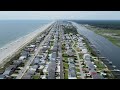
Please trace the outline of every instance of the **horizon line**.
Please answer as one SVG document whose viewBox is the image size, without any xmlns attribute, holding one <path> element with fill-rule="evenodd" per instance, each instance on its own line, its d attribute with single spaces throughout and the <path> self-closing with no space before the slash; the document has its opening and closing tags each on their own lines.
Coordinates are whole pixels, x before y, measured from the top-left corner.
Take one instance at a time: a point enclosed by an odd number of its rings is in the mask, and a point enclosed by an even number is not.
<svg viewBox="0 0 120 90">
<path fill-rule="evenodd" d="M 54 20 L 50 19 L 49 20 L 50 21 L 63 20 L 114 20 L 118 21 L 118 19 L 58 19 Z M 1 19 L 0 21 L 5 20 L 47 20 L 48 21 L 48 19 Z"/>
</svg>

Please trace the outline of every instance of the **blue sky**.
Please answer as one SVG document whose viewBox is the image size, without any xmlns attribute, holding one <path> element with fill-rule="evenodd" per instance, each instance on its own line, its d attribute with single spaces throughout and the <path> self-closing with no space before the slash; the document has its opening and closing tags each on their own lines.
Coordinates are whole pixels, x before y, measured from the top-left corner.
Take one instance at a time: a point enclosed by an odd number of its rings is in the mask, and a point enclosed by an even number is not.
<svg viewBox="0 0 120 90">
<path fill-rule="evenodd" d="M 120 11 L 0 11 L 0 20 L 25 20 L 23 19 L 28 20 L 35 20 L 33 19 L 40 20 L 38 19 L 42 20 L 47 19 L 45 20 L 50 20 L 65 19 L 73 19 L 88 20 L 120 20 Z"/>
</svg>

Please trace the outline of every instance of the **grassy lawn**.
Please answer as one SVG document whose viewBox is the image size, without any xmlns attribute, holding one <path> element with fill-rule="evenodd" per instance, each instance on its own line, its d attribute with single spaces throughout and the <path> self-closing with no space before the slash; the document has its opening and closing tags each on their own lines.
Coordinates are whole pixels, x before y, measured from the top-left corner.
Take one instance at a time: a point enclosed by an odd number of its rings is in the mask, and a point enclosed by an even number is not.
<svg viewBox="0 0 120 90">
<path fill-rule="evenodd" d="M 79 67 L 79 65 L 74 65 L 77 67 Z"/>
<path fill-rule="evenodd" d="M 52 53 L 51 50 L 48 50 L 48 54 L 51 54 Z"/>
<path fill-rule="evenodd" d="M 0 68 L 0 72 L 4 72 L 4 68 Z"/>
<path fill-rule="evenodd" d="M 66 68 L 64 69 L 68 69 L 69 66 L 68 63 L 63 62 L 63 66 Z"/>
<path fill-rule="evenodd" d="M 102 61 L 94 61 L 94 62 L 97 67 L 97 68 L 102 69 L 106 68 L 104 67 L 106 66 L 102 63 L 100 62 Z"/>
<path fill-rule="evenodd" d="M 109 79 L 114 79 L 115 78 L 112 73 L 111 71 L 106 71 L 107 76 L 105 77 Z"/>
<path fill-rule="evenodd" d="M 68 61 L 68 57 L 63 57 L 65 61 Z"/>
<path fill-rule="evenodd" d="M 86 39 L 85 38 L 83 42 L 86 44 L 86 47 L 88 51 L 88 53 L 89 51 L 92 56 L 96 56 L 96 54 L 92 49 Z"/>
<path fill-rule="evenodd" d="M 103 29 L 103 28 L 99 28 L 99 31 L 98 28 L 95 27 L 91 27 L 89 26 L 89 29 L 100 35 L 104 37 L 110 41 L 114 44 L 120 47 L 120 30 L 114 30 L 114 29 Z M 116 36 L 118 36 L 116 37 Z M 119 37 L 117 38 L 117 37 Z"/>
<path fill-rule="evenodd" d="M 14 73 L 17 74 L 19 73 L 19 70 L 15 70 Z"/>
<path fill-rule="evenodd" d="M 39 79 L 41 77 L 39 75 L 35 75 L 34 74 L 33 79 Z"/>
<path fill-rule="evenodd" d="M 83 57 L 83 54 L 81 52 L 79 55 L 80 59 L 84 58 Z"/>
<path fill-rule="evenodd" d="M 80 72 L 80 69 L 76 69 L 77 72 Z"/>
<path fill-rule="evenodd" d="M 77 77 L 77 79 L 83 79 L 81 77 Z"/>
<path fill-rule="evenodd" d="M 62 44 L 62 50 L 66 49 L 65 48 L 65 44 Z"/>
<path fill-rule="evenodd" d="M 63 61 L 64 63 L 68 63 L 68 57 L 63 57 Z"/>
<path fill-rule="evenodd" d="M 54 41 L 49 42 L 52 43 L 49 45 L 53 46 L 54 42 Z"/>
<path fill-rule="evenodd" d="M 79 53 L 80 51 L 80 50 L 77 46 L 76 49 Z"/>
<path fill-rule="evenodd" d="M 12 65 L 13 60 L 9 60 L 11 61 L 6 62 L 4 66 L 2 66 L 4 67 L 0 69 L 2 70 L 3 68 L 3 70 L 11 65 Z"/>
<path fill-rule="evenodd" d="M 84 64 L 83 68 L 86 68 L 86 65 Z"/>
<path fill-rule="evenodd" d="M 67 57 L 69 56 L 65 53 L 63 53 L 62 55 L 63 57 Z"/>
<path fill-rule="evenodd" d="M 64 75 L 64 79 L 68 79 L 68 71 L 66 70 L 64 70 L 65 74 Z"/>
</svg>

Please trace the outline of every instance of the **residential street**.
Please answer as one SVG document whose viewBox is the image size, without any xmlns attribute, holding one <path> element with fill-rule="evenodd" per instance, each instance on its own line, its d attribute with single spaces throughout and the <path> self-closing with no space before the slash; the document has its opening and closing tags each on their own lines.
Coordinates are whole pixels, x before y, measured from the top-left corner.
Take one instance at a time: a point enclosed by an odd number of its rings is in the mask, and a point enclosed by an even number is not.
<svg viewBox="0 0 120 90">
<path fill-rule="evenodd" d="M 80 70 L 81 78 L 84 79 L 84 74 L 82 69 L 82 65 L 81 64 L 79 55 L 76 49 L 74 48 L 75 42 L 72 37 L 71 40 L 72 40 L 74 44 L 73 43 L 72 47 L 75 51 L 77 56 L 78 62 L 79 60 L 79 64 Z"/>
<path fill-rule="evenodd" d="M 37 50 L 27 63 L 21 72 L 21 74 L 20 72 L 16 79 L 21 79 L 22 77 L 29 68 L 30 65 L 33 61 L 39 52 L 42 46 L 48 38 L 50 35 L 48 34 L 43 41 L 42 41 Z M 49 33 L 50 33 L 50 32 L 49 31 Z"/>
</svg>

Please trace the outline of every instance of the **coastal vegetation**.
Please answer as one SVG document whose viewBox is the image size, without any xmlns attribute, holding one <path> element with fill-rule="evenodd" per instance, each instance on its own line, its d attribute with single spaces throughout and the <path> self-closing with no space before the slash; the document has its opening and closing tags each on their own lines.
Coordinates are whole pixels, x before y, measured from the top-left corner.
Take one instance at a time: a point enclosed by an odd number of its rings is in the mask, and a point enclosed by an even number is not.
<svg viewBox="0 0 120 90">
<path fill-rule="evenodd" d="M 65 75 L 64 73 L 64 79 L 68 79 L 68 70 L 64 70 Z"/>
<path fill-rule="evenodd" d="M 87 26 L 87 28 L 95 32 L 95 33 L 100 35 L 104 37 L 110 41 L 117 46 L 119 46 L 120 48 L 120 29 L 107 28 L 103 28 L 95 26 Z"/>
<path fill-rule="evenodd" d="M 78 34 L 77 29 L 74 27 L 70 27 L 72 28 L 64 27 L 66 28 L 62 28 L 64 29 L 64 33 L 66 34 L 70 33 L 74 34 Z"/>
<path fill-rule="evenodd" d="M 91 48 L 88 40 L 84 37 L 83 43 L 86 43 L 86 46 L 89 53 L 93 56 L 97 56 L 95 51 Z"/>
</svg>

